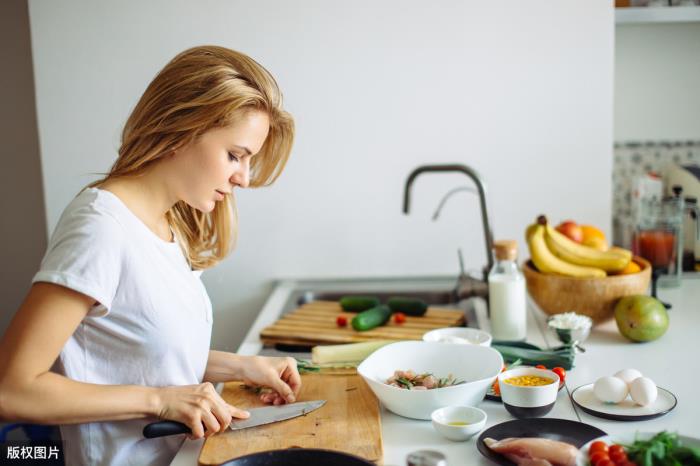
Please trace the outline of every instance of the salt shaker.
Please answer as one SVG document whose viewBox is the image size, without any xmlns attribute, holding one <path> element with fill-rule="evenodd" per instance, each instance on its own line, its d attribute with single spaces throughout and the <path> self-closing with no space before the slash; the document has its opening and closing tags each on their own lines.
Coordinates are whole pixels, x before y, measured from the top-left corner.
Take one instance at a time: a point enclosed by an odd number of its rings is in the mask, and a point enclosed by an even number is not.
<svg viewBox="0 0 700 466">
<path fill-rule="evenodd" d="M 447 463 L 445 455 L 437 451 L 431 450 L 421 450 L 410 453 L 407 457 L 407 466 L 447 466 Z"/>
</svg>

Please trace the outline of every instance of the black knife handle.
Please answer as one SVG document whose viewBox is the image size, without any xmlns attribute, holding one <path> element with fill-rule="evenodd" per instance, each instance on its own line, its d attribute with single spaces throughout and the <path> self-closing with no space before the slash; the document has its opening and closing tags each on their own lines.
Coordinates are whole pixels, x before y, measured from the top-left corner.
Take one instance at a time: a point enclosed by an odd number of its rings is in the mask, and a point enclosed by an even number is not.
<svg viewBox="0 0 700 466">
<path fill-rule="evenodd" d="M 146 438 L 155 438 L 179 434 L 190 434 L 191 430 L 188 426 L 182 423 L 174 421 L 158 421 L 146 425 L 143 430 L 143 436 Z"/>
</svg>

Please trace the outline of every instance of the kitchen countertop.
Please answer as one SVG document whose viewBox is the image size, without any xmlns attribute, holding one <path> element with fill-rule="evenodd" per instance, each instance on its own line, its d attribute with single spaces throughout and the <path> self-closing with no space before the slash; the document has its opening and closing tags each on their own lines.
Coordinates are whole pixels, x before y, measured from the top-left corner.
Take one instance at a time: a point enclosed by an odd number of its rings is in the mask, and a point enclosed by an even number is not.
<svg viewBox="0 0 700 466">
<path fill-rule="evenodd" d="M 620 335 L 613 319 L 595 327 L 584 345 L 586 352 L 577 355 L 574 369 L 567 374 L 566 389 L 560 391 L 555 408 L 545 417 L 579 420 L 613 434 L 641 431 L 655 432 L 663 430 L 676 431 L 684 435 L 700 437 L 700 404 L 694 396 L 700 385 L 700 377 L 695 360 L 700 344 L 695 333 L 700 331 L 700 280 L 696 273 L 685 276 L 681 287 L 674 289 L 659 288 L 659 297 L 672 304 L 670 328 L 663 337 L 653 342 L 638 344 L 629 342 Z M 638 422 L 620 422 L 595 417 L 574 408 L 568 394 L 578 386 L 593 382 L 599 377 L 612 374 L 622 368 L 635 368 L 677 396 L 678 406 L 668 414 L 659 418 Z M 494 465 L 476 450 L 477 435 L 464 442 L 453 442 L 445 439 L 434 430 L 430 421 L 421 421 L 404 418 L 381 408 L 385 465 L 402 466 L 406 464 L 406 456 L 413 451 L 423 449 L 437 450 L 445 454 L 449 465 Z M 302 289 L 332 288 L 337 282 L 324 281 L 314 282 L 289 280 L 278 283 L 238 350 L 240 354 L 259 354 L 263 349 L 258 335 L 262 329 L 276 321 L 292 294 Z M 546 329 L 545 316 L 531 301 L 528 305 L 528 341 L 541 346 L 553 346 L 559 344 Z M 489 415 L 485 428 L 514 419 L 500 403 L 485 400 L 478 406 Z M 186 442 L 171 464 L 175 466 L 195 466 L 203 440 Z M 429 288 L 439 284 L 452 285 L 455 280 L 444 277 L 413 281 L 409 286 Z M 367 286 L 386 287 L 377 280 L 369 280 L 356 285 L 366 290 Z M 477 306 L 479 323 L 483 324 L 483 310 Z"/>
</svg>

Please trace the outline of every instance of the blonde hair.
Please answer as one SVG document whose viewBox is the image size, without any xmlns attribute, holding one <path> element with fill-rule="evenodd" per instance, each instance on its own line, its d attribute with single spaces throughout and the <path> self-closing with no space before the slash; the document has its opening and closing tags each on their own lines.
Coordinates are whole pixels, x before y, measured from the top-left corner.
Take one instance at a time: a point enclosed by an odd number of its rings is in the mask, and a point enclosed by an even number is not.
<svg viewBox="0 0 700 466">
<path fill-rule="evenodd" d="M 294 122 L 292 116 L 282 108 L 282 95 L 275 80 L 267 70 L 251 58 L 241 53 L 219 46 L 199 46 L 184 51 L 171 60 L 151 82 L 132 112 L 125 125 L 118 157 L 107 176 L 91 185 L 96 186 L 109 179 L 138 175 L 148 166 L 191 142 L 208 130 L 232 124 L 242 113 L 251 110 L 260 110 L 267 113 L 270 123 L 269 133 L 259 153 L 251 159 L 250 187 L 260 187 L 272 184 L 282 172 L 290 154 L 294 135 Z M 233 247 L 237 233 L 237 213 L 234 196 L 230 194 L 209 213 L 202 213 L 180 200 L 166 214 L 168 221 L 177 234 L 194 269 L 204 269 L 214 265 L 225 257 Z"/>
</svg>

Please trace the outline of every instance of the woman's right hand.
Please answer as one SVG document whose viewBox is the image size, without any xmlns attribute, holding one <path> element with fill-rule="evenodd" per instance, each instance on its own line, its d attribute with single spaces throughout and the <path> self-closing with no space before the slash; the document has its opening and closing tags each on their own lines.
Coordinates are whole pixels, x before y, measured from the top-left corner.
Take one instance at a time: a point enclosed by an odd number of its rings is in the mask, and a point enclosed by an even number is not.
<svg viewBox="0 0 700 466">
<path fill-rule="evenodd" d="M 190 438 L 195 439 L 206 437 L 227 429 L 233 418 L 239 418 L 244 419 L 249 417 L 249 413 L 226 403 L 216 391 L 212 383 L 206 382 L 196 385 L 163 387 L 158 389 L 159 406 L 158 415 L 160 419 L 177 421 L 186 424 L 192 431 Z"/>
</svg>

